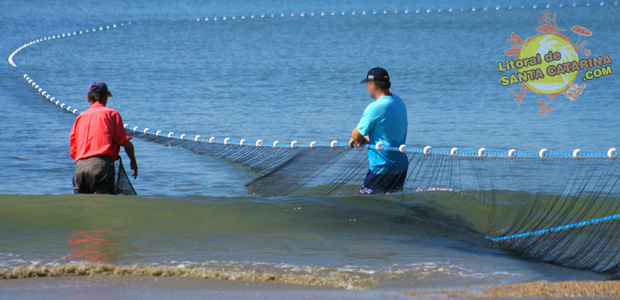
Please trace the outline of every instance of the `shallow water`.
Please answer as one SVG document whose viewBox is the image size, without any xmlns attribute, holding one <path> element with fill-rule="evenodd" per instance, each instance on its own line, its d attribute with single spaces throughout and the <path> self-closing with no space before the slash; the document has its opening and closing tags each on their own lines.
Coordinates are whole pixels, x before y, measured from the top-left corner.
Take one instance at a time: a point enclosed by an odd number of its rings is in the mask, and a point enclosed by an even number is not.
<svg viewBox="0 0 620 300">
<path fill-rule="evenodd" d="M 407 101 L 410 117 L 409 145 L 448 148 L 504 150 L 512 147 L 529 152 L 544 147 L 554 151 L 582 150 L 600 152 L 618 143 L 612 130 L 618 126 L 618 75 L 591 82 L 580 99 L 546 115 L 538 115 L 538 104 L 530 96 L 518 111 L 510 93 L 500 86 L 496 63 L 503 60 L 510 31 L 533 35 L 540 9 L 454 13 L 402 14 L 404 10 L 472 7 L 446 1 L 408 3 L 404 1 L 377 2 L 228 2 L 204 4 L 191 1 L 136 3 L 108 2 L 95 12 L 90 1 L 35 2 L 0 2 L 0 52 L 6 57 L 24 42 L 49 35 L 129 21 L 133 24 L 118 29 L 34 45 L 19 53 L 15 60 L 19 69 L 0 63 L 0 100 L 4 122 L 0 160 L 0 247 L 0 277 L 38 274 L 59 275 L 75 272 L 153 274 L 158 272 L 199 277 L 268 280 L 273 276 L 280 282 L 313 284 L 344 288 L 421 288 L 509 282 L 539 279 L 601 278 L 593 274 L 518 259 L 499 250 L 465 228 L 438 221 L 426 211 L 371 198 L 327 197 L 272 198 L 251 196 L 243 185 L 255 176 L 242 167 L 182 150 L 136 140 L 141 175 L 134 183 L 140 197 L 69 196 L 73 163 L 68 156 L 68 132 L 74 118 L 42 99 L 21 77 L 25 71 L 50 93 L 82 111 L 87 107 L 82 90 L 94 79 L 106 80 L 115 95 L 110 102 L 131 126 L 207 136 L 288 141 L 344 141 L 369 100 L 358 82 L 368 68 L 380 65 L 391 71 L 395 92 Z M 583 1 L 576 7 L 555 8 L 564 25 L 583 24 L 597 34 L 587 41 L 596 55 L 620 56 L 617 43 L 619 6 L 585 6 Z M 369 11 L 400 10 L 401 14 L 279 18 L 205 23 L 204 17 L 311 12 Z"/>
<path fill-rule="evenodd" d="M 451 224 L 450 220 L 434 214 L 430 208 L 414 204 L 398 203 L 375 198 L 341 197 L 317 198 L 274 198 L 266 199 L 250 197 L 175 197 L 61 196 L 9 196 L 2 196 L 3 210 L 0 216 L 3 221 L 0 277 L 11 278 L 42 276 L 117 274 L 181 276 L 295 283 L 353 289 L 384 287 L 402 288 L 410 285 L 428 287 L 454 286 L 547 278 L 598 277 L 580 272 L 568 272 L 562 268 L 520 261 L 496 249 L 483 237 L 466 229 L 462 224 Z M 535 272 L 523 270 L 534 267 Z"/>
</svg>

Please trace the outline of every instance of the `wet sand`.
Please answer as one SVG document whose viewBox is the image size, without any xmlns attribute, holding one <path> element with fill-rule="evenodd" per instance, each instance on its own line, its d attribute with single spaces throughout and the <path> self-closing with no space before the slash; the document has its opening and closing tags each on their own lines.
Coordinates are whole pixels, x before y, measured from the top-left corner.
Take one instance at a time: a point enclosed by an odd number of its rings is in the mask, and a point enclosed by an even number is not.
<svg viewBox="0 0 620 300">
<path fill-rule="evenodd" d="M 561 282 L 535 281 L 535 282 L 498 286 L 493 287 L 485 290 L 481 296 L 490 298 L 503 297 L 538 297 L 561 298 L 587 298 L 591 297 L 620 298 L 620 281 L 565 281 Z"/>
<path fill-rule="evenodd" d="M 480 288 L 479 292 L 463 291 L 421 292 L 406 292 L 407 295 L 413 297 L 434 298 L 438 296 L 445 298 L 506 298 L 510 297 L 521 298 L 611 298 L 616 299 L 620 298 L 620 281 L 571 281 L 551 282 L 543 280 L 539 281 L 505 285 L 500 285 Z"/>
</svg>

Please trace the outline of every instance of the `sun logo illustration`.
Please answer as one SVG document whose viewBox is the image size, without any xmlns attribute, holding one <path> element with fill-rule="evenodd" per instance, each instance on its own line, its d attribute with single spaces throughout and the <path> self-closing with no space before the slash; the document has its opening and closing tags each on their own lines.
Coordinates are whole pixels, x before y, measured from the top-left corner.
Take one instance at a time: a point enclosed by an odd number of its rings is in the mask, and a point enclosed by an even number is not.
<svg viewBox="0 0 620 300">
<path fill-rule="evenodd" d="M 541 16 L 538 20 L 538 34 L 530 37 L 525 40 L 513 32 L 508 40 L 512 48 L 506 50 L 503 54 L 517 58 L 498 63 L 499 71 L 517 70 L 517 74 L 505 75 L 500 78 L 503 86 L 514 84 L 521 84 L 521 90 L 517 93 L 513 89 L 507 88 L 515 96 L 515 100 L 519 109 L 527 91 L 540 95 L 539 100 L 540 115 L 560 107 L 561 103 L 551 105 L 552 100 L 561 94 L 573 102 L 581 95 L 586 87 L 585 82 L 578 85 L 574 83 L 580 70 L 590 69 L 599 66 L 606 66 L 595 70 L 587 71 L 583 81 L 604 76 L 611 74 L 611 60 L 608 55 L 591 58 L 580 59 L 579 55 L 589 56 L 592 52 L 585 48 L 585 37 L 592 36 L 592 32 L 586 28 L 576 25 L 569 30 L 578 35 L 576 43 L 562 33 L 568 31 L 559 27 L 556 22 L 556 15 L 548 11 L 543 11 Z"/>
</svg>

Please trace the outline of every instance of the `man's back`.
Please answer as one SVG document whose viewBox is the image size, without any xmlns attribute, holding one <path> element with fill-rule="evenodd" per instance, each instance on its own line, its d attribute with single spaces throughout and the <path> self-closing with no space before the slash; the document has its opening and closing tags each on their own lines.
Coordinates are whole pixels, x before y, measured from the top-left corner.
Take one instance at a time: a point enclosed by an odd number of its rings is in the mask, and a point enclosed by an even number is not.
<svg viewBox="0 0 620 300">
<path fill-rule="evenodd" d="M 111 161 L 116 161 L 120 148 L 131 138 L 127 136 L 120 114 L 118 112 L 99 103 L 94 103 L 91 107 L 79 116 L 76 120 L 70 133 L 71 143 L 71 151 L 70 156 L 76 161 L 86 158 L 101 155 L 105 155 L 109 156 Z"/>
</svg>

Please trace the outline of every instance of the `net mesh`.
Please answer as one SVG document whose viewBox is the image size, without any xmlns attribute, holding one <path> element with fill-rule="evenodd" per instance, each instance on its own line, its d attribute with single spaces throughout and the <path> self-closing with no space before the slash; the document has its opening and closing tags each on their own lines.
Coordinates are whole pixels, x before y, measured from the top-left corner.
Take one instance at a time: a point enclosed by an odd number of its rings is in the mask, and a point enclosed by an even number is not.
<svg viewBox="0 0 620 300">
<path fill-rule="evenodd" d="M 121 159 L 117 160 L 114 165 L 115 166 L 116 174 L 117 175 L 115 189 L 115 194 L 120 195 L 129 195 L 127 196 L 137 195 L 137 194 L 125 170 Z"/>
<path fill-rule="evenodd" d="M 519 255 L 571 267 L 601 272 L 617 272 L 620 261 L 620 209 L 619 160 L 611 159 L 605 154 L 581 154 L 578 160 L 570 154 L 546 154 L 542 160 L 538 153 L 520 153 L 512 157 L 504 153 L 485 153 L 482 157 L 476 152 L 456 152 L 454 157 L 449 151 L 431 151 L 426 154 L 421 151 L 403 151 L 409 161 L 408 173 L 403 192 L 383 196 L 391 200 L 415 203 L 440 211 L 451 222 L 456 222 L 484 235 L 505 249 Z M 132 135 L 165 145 L 183 147 L 196 153 L 214 156 L 246 166 L 258 176 L 246 185 L 252 193 L 265 196 L 352 195 L 358 191 L 368 169 L 367 148 L 350 149 L 344 145 L 299 145 L 295 147 L 285 144 L 258 146 L 227 142 L 170 137 L 130 130 Z M 399 151 L 395 149 L 376 150 L 369 151 Z"/>
</svg>

